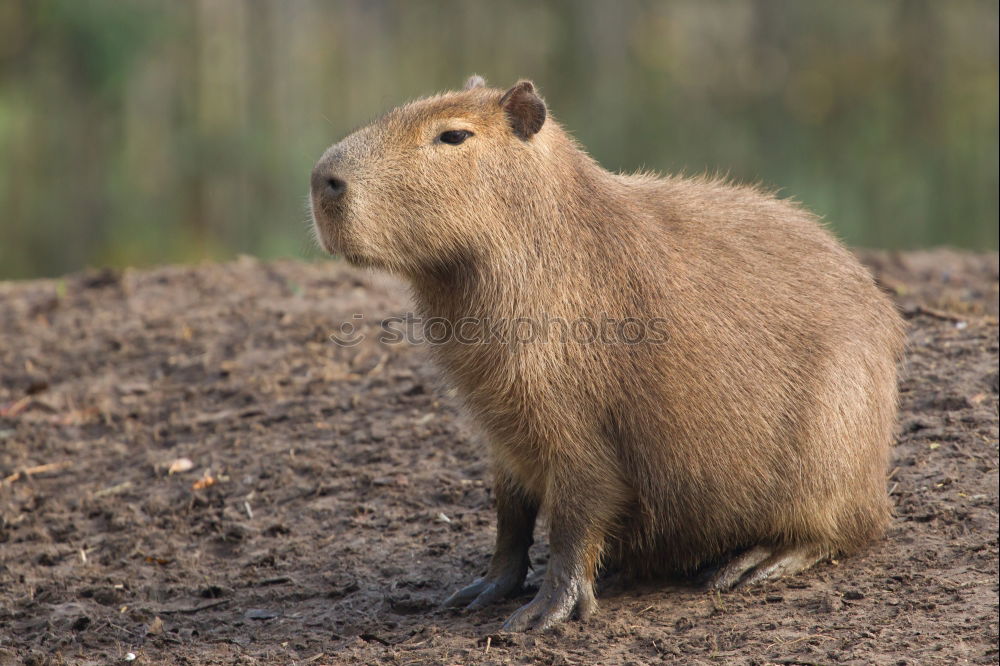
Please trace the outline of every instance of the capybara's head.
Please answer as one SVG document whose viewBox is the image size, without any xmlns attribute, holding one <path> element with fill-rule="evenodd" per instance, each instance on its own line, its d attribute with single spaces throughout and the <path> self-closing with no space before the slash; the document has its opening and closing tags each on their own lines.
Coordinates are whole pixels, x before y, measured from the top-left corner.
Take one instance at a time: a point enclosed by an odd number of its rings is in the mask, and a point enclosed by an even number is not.
<svg viewBox="0 0 1000 666">
<path fill-rule="evenodd" d="M 546 107 L 529 81 L 521 81 L 507 91 L 488 88 L 481 77 L 472 76 L 462 91 L 442 94 L 398 107 L 330 147 L 314 167 L 311 180 L 311 207 L 318 241 L 327 252 L 343 255 L 349 262 L 411 275 L 432 269 L 491 243 L 499 243 L 515 229 L 496 228 L 514 224 L 531 205 L 525 201 L 539 188 L 546 160 Z"/>
</svg>

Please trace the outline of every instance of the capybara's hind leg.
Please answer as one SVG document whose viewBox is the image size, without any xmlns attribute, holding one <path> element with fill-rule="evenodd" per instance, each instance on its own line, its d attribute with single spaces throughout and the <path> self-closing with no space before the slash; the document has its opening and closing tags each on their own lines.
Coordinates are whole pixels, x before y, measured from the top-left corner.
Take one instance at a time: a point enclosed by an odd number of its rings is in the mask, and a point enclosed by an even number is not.
<svg viewBox="0 0 1000 666">
<path fill-rule="evenodd" d="M 765 581 L 795 574 L 808 568 L 826 557 L 827 553 L 822 549 L 812 545 L 776 547 L 759 546 L 749 549 L 726 564 L 711 578 L 708 584 L 712 589 L 731 589 L 748 587 Z"/>
<path fill-rule="evenodd" d="M 745 551 L 720 567 L 708 580 L 707 587 L 721 590 L 733 588 L 746 574 L 760 563 L 772 555 L 773 549 L 762 546 L 756 546 Z"/>
<path fill-rule="evenodd" d="M 807 546 L 793 546 L 776 549 L 772 555 L 760 563 L 736 584 L 739 588 L 755 585 L 767 580 L 793 575 L 807 569 L 828 556 L 825 550 L 809 545 Z"/>
</svg>

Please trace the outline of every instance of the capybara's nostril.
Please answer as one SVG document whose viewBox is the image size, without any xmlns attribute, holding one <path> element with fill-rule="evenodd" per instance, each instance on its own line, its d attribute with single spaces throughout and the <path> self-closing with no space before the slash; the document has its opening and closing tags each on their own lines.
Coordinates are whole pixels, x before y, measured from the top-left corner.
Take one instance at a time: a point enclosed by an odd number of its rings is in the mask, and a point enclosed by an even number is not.
<svg viewBox="0 0 1000 666">
<path fill-rule="evenodd" d="M 311 174 L 311 187 L 314 196 L 335 199 L 342 197 L 347 188 L 347 184 L 345 180 L 330 174 L 331 169 L 329 164 L 318 164 Z"/>
<path fill-rule="evenodd" d="M 347 185 L 345 181 L 335 177 L 328 177 L 325 185 L 327 193 L 335 198 L 339 198 L 346 191 Z"/>
</svg>

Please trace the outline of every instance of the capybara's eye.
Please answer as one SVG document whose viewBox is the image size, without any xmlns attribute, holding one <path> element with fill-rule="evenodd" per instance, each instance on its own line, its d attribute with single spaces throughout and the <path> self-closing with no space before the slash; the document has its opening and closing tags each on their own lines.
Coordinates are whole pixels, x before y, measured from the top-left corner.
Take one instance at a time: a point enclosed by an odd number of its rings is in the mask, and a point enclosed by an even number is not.
<svg viewBox="0 0 1000 666">
<path fill-rule="evenodd" d="M 450 130 L 442 133 L 439 138 L 440 141 L 447 144 L 456 145 L 460 144 L 473 134 L 472 132 L 465 130 Z"/>
</svg>

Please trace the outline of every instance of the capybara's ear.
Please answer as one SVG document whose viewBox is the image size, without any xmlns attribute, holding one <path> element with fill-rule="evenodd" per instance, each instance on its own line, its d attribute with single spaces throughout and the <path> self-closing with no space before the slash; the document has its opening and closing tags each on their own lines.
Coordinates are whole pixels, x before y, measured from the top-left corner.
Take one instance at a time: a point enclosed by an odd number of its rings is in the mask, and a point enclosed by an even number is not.
<svg viewBox="0 0 1000 666">
<path fill-rule="evenodd" d="M 481 76 L 477 74 L 474 74 L 467 79 L 464 85 L 464 90 L 468 91 L 477 88 L 482 88 L 486 86 L 485 79 Z"/>
<path fill-rule="evenodd" d="M 530 81 L 522 80 L 504 93 L 500 100 L 500 106 L 504 109 L 512 129 L 517 136 L 524 140 L 529 139 L 541 129 L 546 117 L 546 108 L 544 103 L 536 93 L 533 85 Z"/>
</svg>

